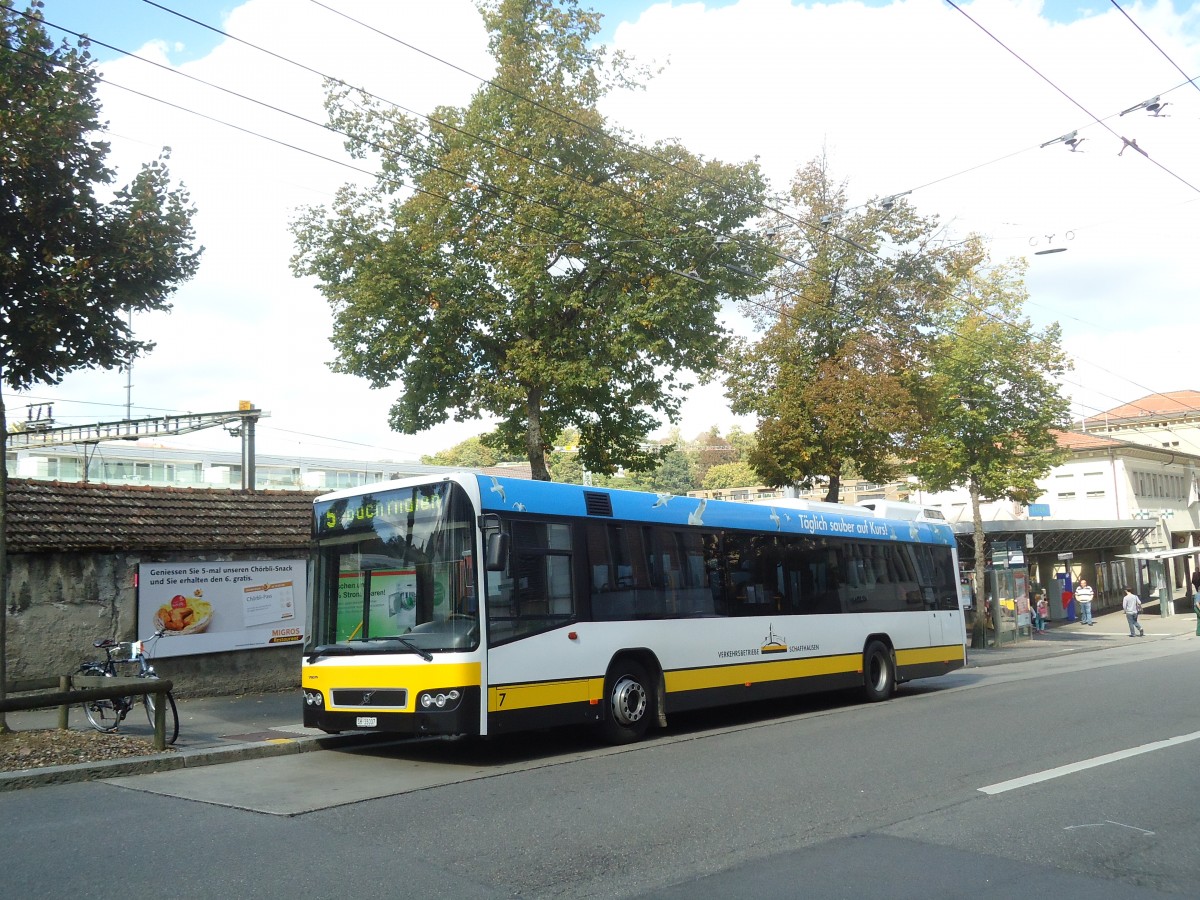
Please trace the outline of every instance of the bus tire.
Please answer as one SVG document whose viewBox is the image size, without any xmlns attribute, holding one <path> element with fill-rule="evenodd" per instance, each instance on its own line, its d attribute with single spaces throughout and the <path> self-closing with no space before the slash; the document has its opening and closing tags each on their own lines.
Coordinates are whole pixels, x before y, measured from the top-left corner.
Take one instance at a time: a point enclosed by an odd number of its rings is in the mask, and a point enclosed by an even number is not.
<svg viewBox="0 0 1200 900">
<path fill-rule="evenodd" d="M 624 657 L 614 662 L 606 680 L 604 717 L 600 723 L 600 732 L 605 741 L 614 744 L 622 744 L 635 742 L 643 737 L 655 715 L 655 694 L 644 666 L 630 658 Z"/>
<path fill-rule="evenodd" d="M 891 649 L 881 641 L 872 641 L 865 648 L 863 660 L 863 686 L 866 699 L 871 702 L 877 702 L 889 699 L 895 691 L 896 683 L 895 663 Z"/>
</svg>

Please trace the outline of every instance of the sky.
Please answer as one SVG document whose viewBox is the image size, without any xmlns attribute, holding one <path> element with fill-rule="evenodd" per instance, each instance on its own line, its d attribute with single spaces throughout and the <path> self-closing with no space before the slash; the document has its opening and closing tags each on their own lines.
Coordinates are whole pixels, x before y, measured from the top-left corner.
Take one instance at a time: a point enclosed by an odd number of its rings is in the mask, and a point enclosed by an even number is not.
<svg viewBox="0 0 1200 900">
<path fill-rule="evenodd" d="M 1200 84 L 1200 5 L 1164 2 L 999 0 L 802 3 L 776 0 L 702 2 L 586 1 L 606 16 L 600 40 L 661 71 L 641 91 L 611 94 L 601 105 L 610 122 L 648 141 L 673 138 L 706 157 L 734 163 L 756 158 L 781 194 L 797 170 L 823 152 L 854 204 L 903 192 L 920 214 L 940 216 L 948 240 L 983 234 L 994 261 L 1027 261 L 1028 314 L 1038 328 L 1057 321 L 1075 367 L 1063 385 L 1078 419 L 1157 392 L 1200 389 L 1195 336 L 1200 325 L 1200 283 L 1194 263 L 1200 222 Z M 415 460 L 491 428 L 487 422 L 439 423 L 414 436 L 390 431 L 386 415 L 402 386 L 373 390 L 360 378 L 330 372 L 332 313 L 312 281 L 291 276 L 292 222 L 304 207 L 329 204 L 340 184 L 368 180 L 326 129 L 321 75 L 335 76 L 419 113 L 443 104 L 465 105 L 493 69 L 479 15 L 469 0 L 45 0 L 49 34 L 88 33 L 103 79 L 98 89 L 119 184 L 168 145 L 171 172 L 191 193 L 199 242 L 206 247 L 198 275 L 173 295 L 173 311 L 134 317 L 134 332 L 157 347 L 126 372 L 86 370 L 6 399 L 10 419 L 24 418 L 26 405 L 52 404 L 57 424 L 73 425 L 175 413 L 228 411 L 247 399 L 268 413 L 257 428 L 258 452 L 295 457 Z M 689 394 L 679 429 L 688 439 L 710 428 L 755 427 L 752 419 L 734 417 L 719 383 Z M 171 445 L 237 451 L 237 439 L 217 429 L 170 440 Z M 725 324 L 744 335 L 751 327 L 730 307 Z M 1156 95 L 1167 104 L 1159 117 L 1138 106 Z M 1058 138 L 1073 131 L 1085 140 L 1074 153 Z"/>
</svg>

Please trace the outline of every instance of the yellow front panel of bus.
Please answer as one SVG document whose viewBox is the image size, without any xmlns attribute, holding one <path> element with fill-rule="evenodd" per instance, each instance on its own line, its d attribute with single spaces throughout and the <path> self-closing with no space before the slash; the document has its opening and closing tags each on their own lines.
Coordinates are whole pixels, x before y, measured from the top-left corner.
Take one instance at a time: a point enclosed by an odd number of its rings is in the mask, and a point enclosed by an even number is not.
<svg viewBox="0 0 1200 900">
<path fill-rule="evenodd" d="M 408 689 L 407 711 L 413 710 L 416 697 L 420 691 L 480 686 L 482 666 L 477 662 L 467 663 L 415 665 L 328 665 L 306 666 L 303 671 L 303 687 L 321 690 L 325 695 L 327 708 L 329 708 L 331 690 L 352 689 Z"/>
<path fill-rule="evenodd" d="M 749 664 L 739 664 L 699 669 L 672 671 L 664 673 L 667 693 L 726 687 L 742 684 L 749 684 L 862 671 L 862 657 L 858 654 L 843 655 L 805 659 L 783 660 Z"/>
</svg>

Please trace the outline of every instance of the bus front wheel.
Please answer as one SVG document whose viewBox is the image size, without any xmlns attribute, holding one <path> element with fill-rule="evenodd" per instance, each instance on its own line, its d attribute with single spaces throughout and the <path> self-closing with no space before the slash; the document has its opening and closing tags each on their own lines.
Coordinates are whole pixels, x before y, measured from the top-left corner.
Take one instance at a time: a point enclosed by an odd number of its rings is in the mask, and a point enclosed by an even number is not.
<svg viewBox="0 0 1200 900">
<path fill-rule="evenodd" d="M 873 641 L 865 648 L 863 665 L 864 691 L 867 701 L 876 702 L 889 699 L 894 692 L 896 684 L 896 675 L 892 651 L 883 642 Z"/>
<path fill-rule="evenodd" d="M 642 739 L 654 715 L 654 693 L 645 668 L 631 659 L 620 659 L 612 666 L 609 677 L 606 681 L 606 703 L 605 718 L 600 722 L 601 733 L 606 741 L 616 744 L 629 743 Z"/>
</svg>

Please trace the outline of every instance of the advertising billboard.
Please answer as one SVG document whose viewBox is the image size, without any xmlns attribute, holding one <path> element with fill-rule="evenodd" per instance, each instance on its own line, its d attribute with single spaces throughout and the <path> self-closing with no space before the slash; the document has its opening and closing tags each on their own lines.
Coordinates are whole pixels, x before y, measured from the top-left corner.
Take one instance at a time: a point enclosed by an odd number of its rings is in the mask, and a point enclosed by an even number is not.
<svg viewBox="0 0 1200 900">
<path fill-rule="evenodd" d="M 162 657 L 297 645 L 303 642 L 307 609 L 307 563 L 303 560 L 263 560 L 255 561 L 199 561 L 180 563 L 143 563 L 138 566 L 138 636 L 144 640 L 161 627 L 165 628 L 164 636 L 155 649 L 155 656 Z"/>
</svg>

